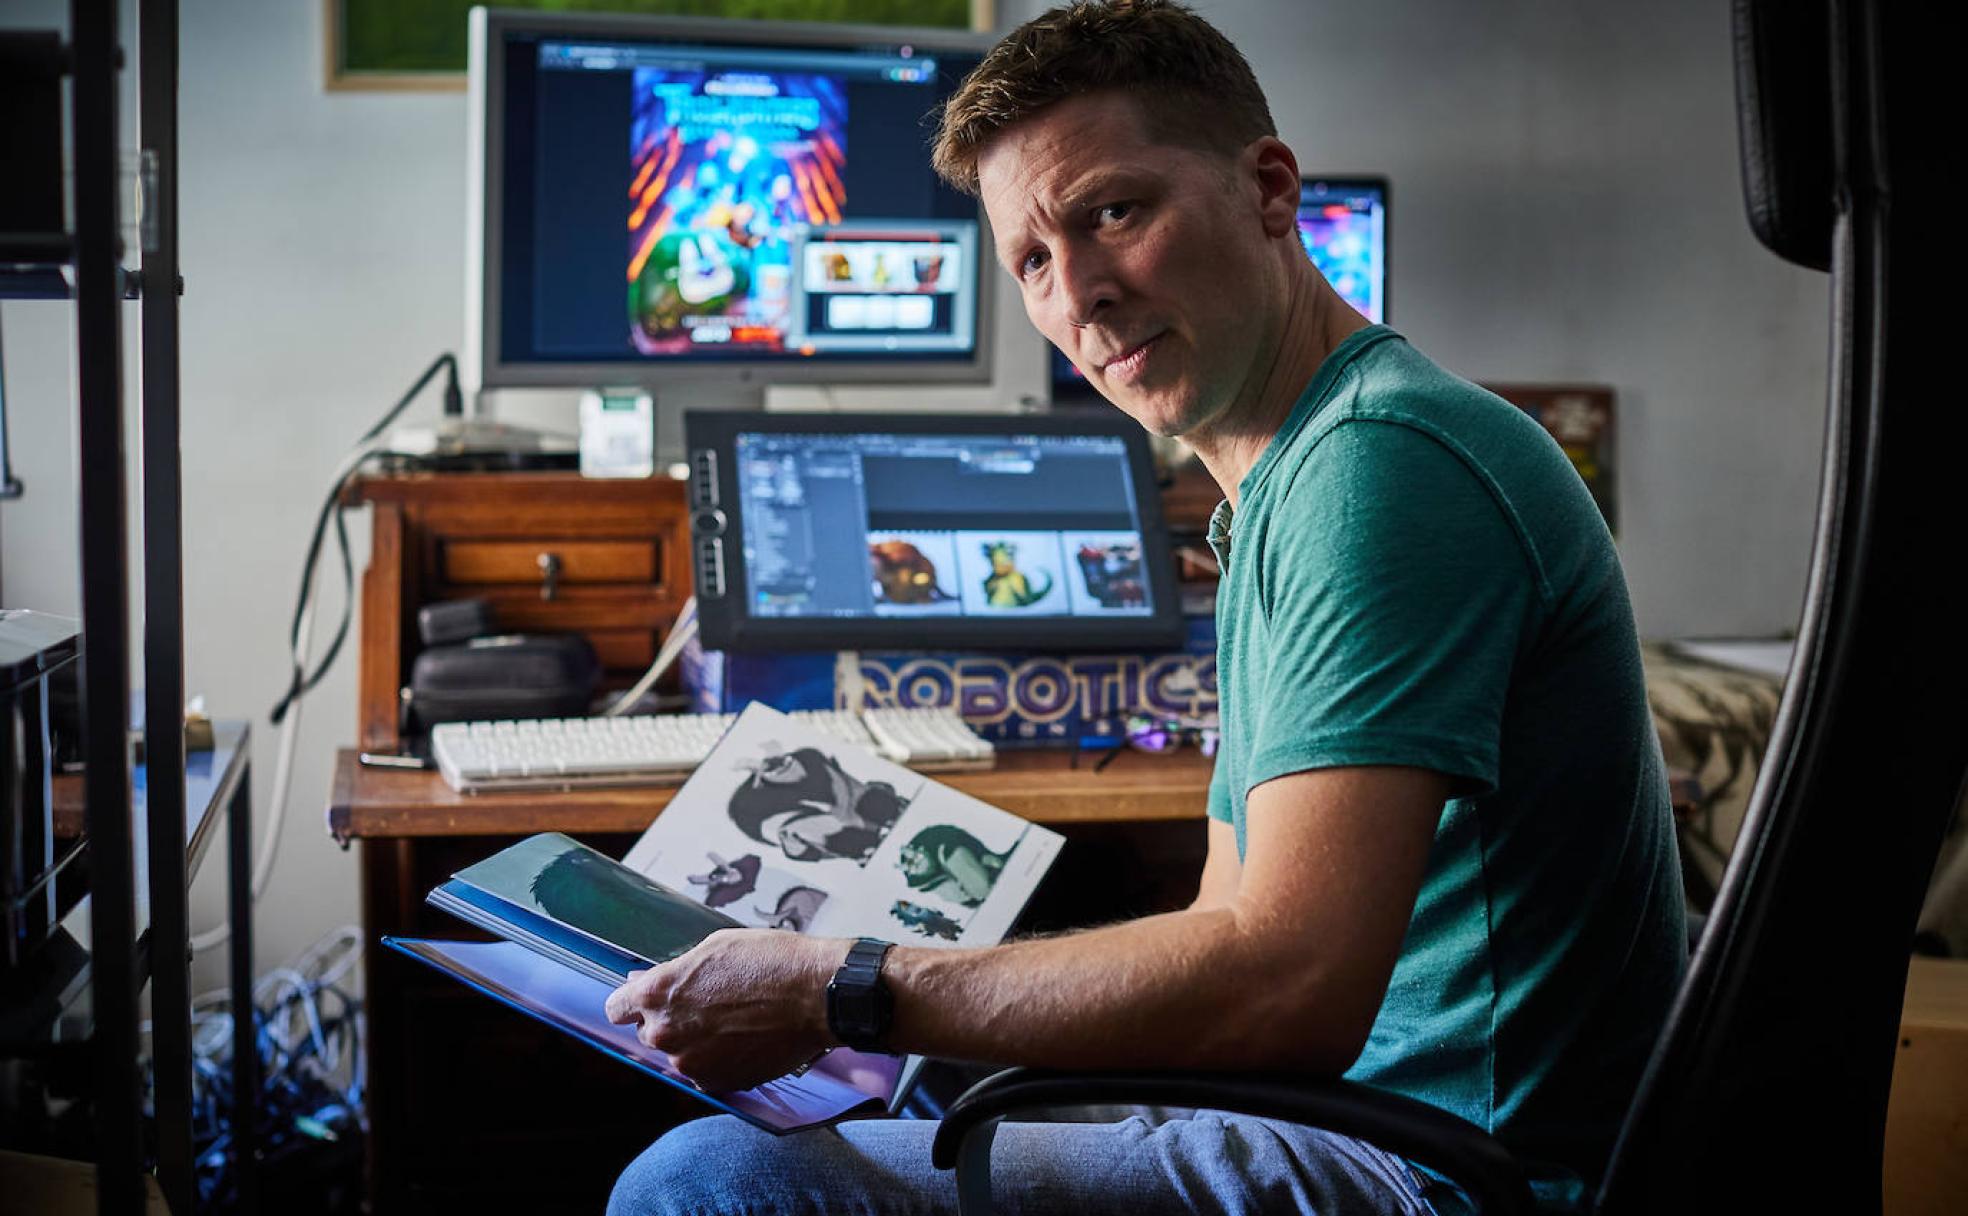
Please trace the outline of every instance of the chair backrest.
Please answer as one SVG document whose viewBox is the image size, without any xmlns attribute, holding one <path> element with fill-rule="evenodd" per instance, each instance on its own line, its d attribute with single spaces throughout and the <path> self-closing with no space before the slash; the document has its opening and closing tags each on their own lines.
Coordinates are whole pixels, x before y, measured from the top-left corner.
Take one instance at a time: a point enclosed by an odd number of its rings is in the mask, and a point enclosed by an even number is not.
<svg viewBox="0 0 1968 1216">
<path fill-rule="evenodd" d="M 1960 465 L 1968 452 L 1963 406 L 1934 393 L 1947 346 L 1939 334 L 1941 311 L 1919 306 L 1942 280 L 1953 233 L 1941 216 L 1940 166 L 1958 161 L 1958 132 L 1938 126 L 1952 74 L 1928 67 L 1944 40 L 1923 6 L 1852 0 L 1736 0 L 1734 30 L 1747 204 L 1756 236 L 1786 260 L 1832 270 L 1832 351 L 1825 462 L 1814 550 L 1798 644 L 1766 761 L 1703 938 L 1622 1131 L 1598 1199 L 1602 1212 L 1879 1211 L 1883 1130 L 1909 951 L 1920 901 L 1968 765 L 1968 613 L 1948 590 L 1966 545 Z"/>
</svg>

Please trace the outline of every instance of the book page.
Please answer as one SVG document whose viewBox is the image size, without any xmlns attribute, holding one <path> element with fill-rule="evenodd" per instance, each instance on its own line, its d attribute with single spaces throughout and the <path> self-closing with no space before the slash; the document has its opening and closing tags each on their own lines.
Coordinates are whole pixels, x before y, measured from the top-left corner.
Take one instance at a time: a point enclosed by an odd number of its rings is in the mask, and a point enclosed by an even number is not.
<svg viewBox="0 0 1968 1216">
<path fill-rule="evenodd" d="M 732 927 L 732 921 L 659 885 L 561 833 L 542 833 L 521 841 L 457 873 L 454 878 L 508 902 L 521 911 L 542 916 L 654 963 L 679 956 L 718 928 Z"/>
<path fill-rule="evenodd" d="M 750 926 L 780 928 L 826 936 L 869 936 L 911 945 L 987 945 L 1002 940 L 1056 856 L 1061 836 L 852 745 L 835 740 L 759 703 L 751 704 L 623 860 L 625 864 L 652 880 Z"/>
</svg>

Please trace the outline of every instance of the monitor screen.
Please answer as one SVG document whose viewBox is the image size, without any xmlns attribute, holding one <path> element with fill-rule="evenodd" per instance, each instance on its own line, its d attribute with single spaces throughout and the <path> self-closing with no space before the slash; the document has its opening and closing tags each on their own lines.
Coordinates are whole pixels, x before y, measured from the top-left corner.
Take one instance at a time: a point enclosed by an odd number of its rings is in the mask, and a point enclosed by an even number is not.
<svg viewBox="0 0 1968 1216">
<path fill-rule="evenodd" d="M 1175 644 L 1182 629 L 1171 558 L 1143 432 L 1127 419 L 925 415 L 821 415 L 694 412 L 684 418 L 691 463 L 696 586 L 704 642 L 709 648 L 1106 649 Z"/>
<path fill-rule="evenodd" d="M 474 15 L 472 53 L 479 230 L 474 235 L 473 336 L 482 385 L 594 385 L 757 375 L 777 380 L 986 379 L 981 222 L 977 203 L 942 184 L 928 163 L 933 112 L 979 57 L 972 35 L 832 26 L 505 13 Z"/>
<path fill-rule="evenodd" d="M 1297 219 L 1298 235 L 1312 261 L 1341 296 L 1372 323 L 1387 321 L 1388 185 L 1386 178 L 1302 178 Z M 1051 347 L 1053 401 L 1060 402 L 1088 401 L 1098 395 L 1063 353 Z"/>
<path fill-rule="evenodd" d="M 1387 321 L 1387 180 L 1380 178 L 1307 178 L 1302 181 L 1297 219 L 1300 239 L 1314 263 L 1337 292 L 1372 323 Z"/>
</svg>

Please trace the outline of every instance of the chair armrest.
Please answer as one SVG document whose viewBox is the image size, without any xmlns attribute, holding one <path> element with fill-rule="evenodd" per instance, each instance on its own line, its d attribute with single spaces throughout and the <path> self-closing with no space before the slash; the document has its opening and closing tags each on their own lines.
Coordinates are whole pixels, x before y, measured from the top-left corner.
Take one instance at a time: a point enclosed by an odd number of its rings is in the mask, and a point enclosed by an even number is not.
<svg viewBox="0 0 1968 1216">
<path fill-rule="evenodd" d="M 1478 1126 L 1420 1101 L 1355 1083 L 1331 1079 L 1274 1080 L 1250 1075 L 1214 1073 L 1069 1073 L 1013 1067 L 975 1084 L 949 1107 L 933 1139 L 932 1162 L 938 1169 L 958 1168 L 960 1194 L 987 1195 L 989 1142 L 999 1119 L 1017 1113 L 1090 1104 L 1150 1105 L 1213 1109 L 1296 1122 L 1361 1139 L 1439 1172 L 1464 1190 L 1481 1212 L 1519 1216 L 1533 1212 L 1533 1199 L 1522 1169 L 1504 1146 Z M 965 1173 L 982 1166 L 985 1176 L 966 1185 Z"/>
</svg>

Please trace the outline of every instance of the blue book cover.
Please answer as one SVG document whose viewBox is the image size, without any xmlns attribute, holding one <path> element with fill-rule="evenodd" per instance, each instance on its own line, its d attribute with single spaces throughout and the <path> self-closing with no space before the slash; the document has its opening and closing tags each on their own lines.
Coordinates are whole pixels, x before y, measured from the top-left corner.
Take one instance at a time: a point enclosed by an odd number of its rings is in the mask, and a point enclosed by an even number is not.
<svg viewBox="0 0 1968 1216">
<path fill-rule="evenodd" d="M 773 1133 L 783 1133 L 830 1122 L 849 1115 L 881 1113 L 897 1084 L 902 1065 L 900 1058 L 836 1049 L 804 1071 L 735 1093 L 704 1093 L 678 1072 L 665 1053 L 641 1044 L 634 1027 L 609 1023 L 603 1005 L 614 985 L 570 969 L 514 942 L 461 942 L 385 937 L 383 944 L 460 981 L 494 999 L 716 1107 Z"/>
</svg>

